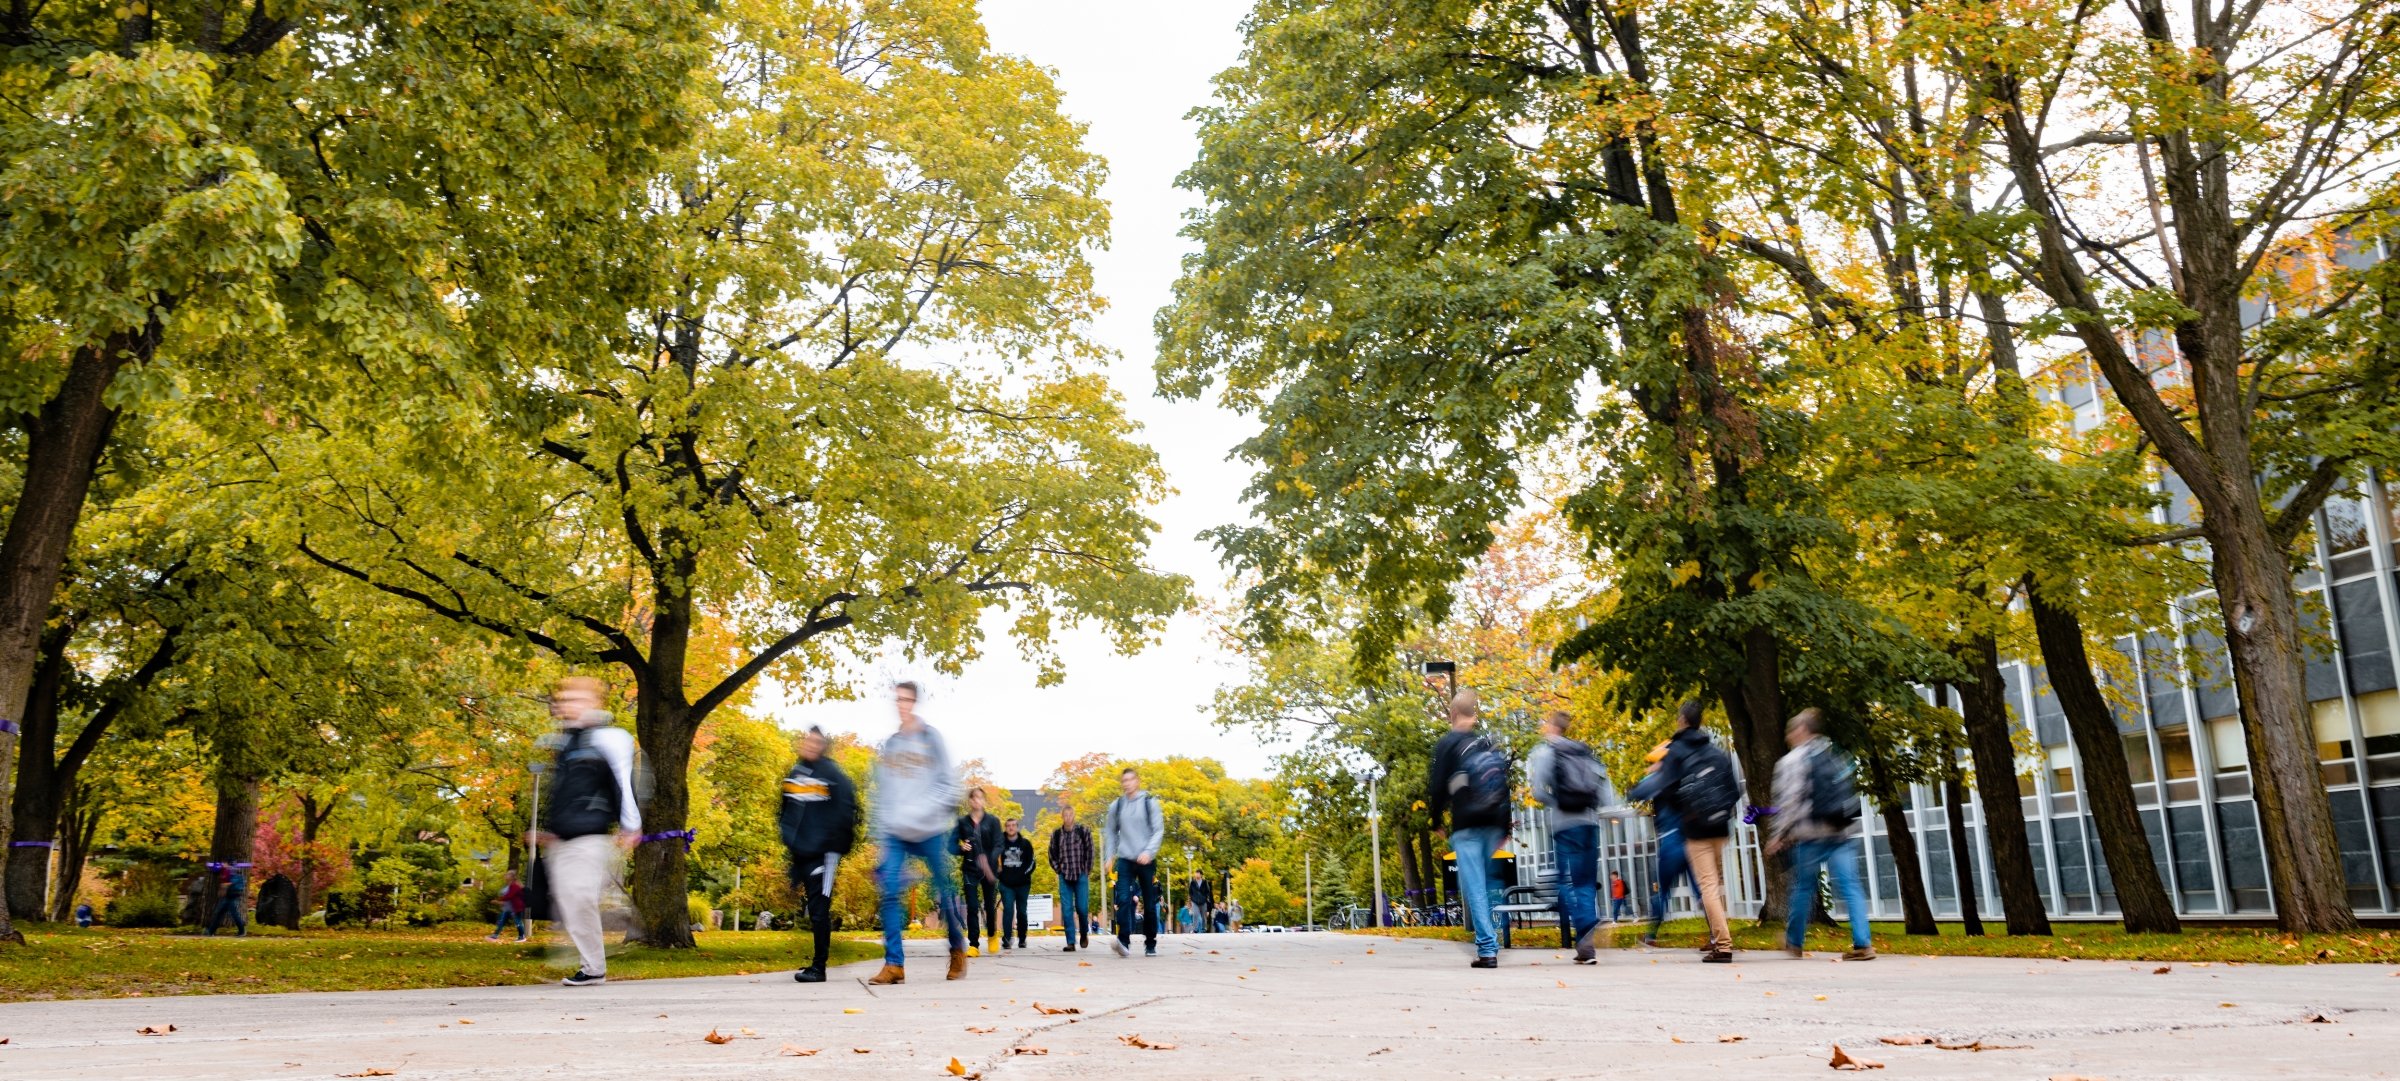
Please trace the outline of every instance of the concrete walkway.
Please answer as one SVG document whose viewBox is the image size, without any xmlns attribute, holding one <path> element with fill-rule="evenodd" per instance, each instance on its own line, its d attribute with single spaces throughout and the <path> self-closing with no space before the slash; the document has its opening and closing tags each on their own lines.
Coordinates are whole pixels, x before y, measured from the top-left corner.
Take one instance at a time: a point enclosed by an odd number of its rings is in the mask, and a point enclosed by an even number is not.
<svg viewBox="0 0 2400 1081">
<path fill-rule="evenodd" d="M 1682 950 L 1605 952 L 1601 966 L 1579 968 L 1551 950 L 1511 950 L 1498 971 L 1470 971 L 1461 944 L 1313 934 L 1171 937 L 1155 959 L 1057 953 L 1054 939 L 1020 955 L 976 961 L 969 981 L 946 983 L 934 952 L 915 957 L 909 985 L 870 992 L 859 981 L 873 966 L 850 966 L 824 986 L 797 986 L 783 971 L 766 976 L 623 982 L 575 991 L 554 986 L 0 1004 L 0 1079 L 247 1078 L 390 1076 L 402 1079 L 517 1078 L 943 1077 L 953 1056 L 967 1072 L 994 1079 L 1083 1078 L 1672 1078 L 1687 1081 L 1836 1076 L 1826 1067 L 1832 1044 L 1887 1066 L 1878 1078 L 2363 1078 L 2400 1076 L 2400 969 L 2364 966 L 2174 966 L 2162 976 L 2152 964 L 1889 957 L 1864 965 L 1757 955 L 1730 966 L 1705 966 Z M 1910 1035 L 1999 1047 L 1981 1051 L 1881 1045 L 1879 1037 Z M 139 1027 L 173 1023 L 173 1035 L 137 1036 Z M 1174 1049 L 1146 1050 L 1125 1041 L 1136 1036 Z"/>
</svg>

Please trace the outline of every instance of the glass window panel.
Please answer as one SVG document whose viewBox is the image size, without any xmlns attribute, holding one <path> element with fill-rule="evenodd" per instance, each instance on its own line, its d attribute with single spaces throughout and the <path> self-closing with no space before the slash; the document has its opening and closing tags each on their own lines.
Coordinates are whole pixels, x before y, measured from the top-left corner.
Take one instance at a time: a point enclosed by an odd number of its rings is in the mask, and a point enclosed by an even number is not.
<svg viewBox="0 0 2400 1081">
<path fill-rule="evenodd" d="M 2156 780 L 2147 737 L 2140 733 L 2132 733 L 2122 737 L 2124 752 L 2131 781 L 2136 784 L 2144 784 Z"/>
<path fill-rule="evenodd" d="M 2195 691 L 2203 718 L 2231 717 L 2238 713 L 2238 698 L 2233 685 L 2229 655 L 2221 636 L 2210 630 L 2194 627 L 2189 630 L 2190 641 L 2198 658 Z"/>
<path fill-rule="evenodd" d="M 2185 728 L 2159 729 L 2158 739 L 2166 777 L 2170 780 L 2197 778 L 2197 769 L 2189 730 Z"/>
<path fill-rule="evenodd" d="M 2368 510 L 2355 496 L 2338 496 L 2327 500 L 2324 509 L 2326 551 L 2337 554 L 2368 548 L 2370 541 L 2368 526 Z"/>
<path fill-rule="evenodd" d="M 2212 756 L 2218 775 L 2246 771 L 2247 755 L 2245 738 L 2238 717 L 2222 717 L 2207 722 Z"/>
<path fill-rule="evenodd" d="M 2350 680 L 2350 689 L 2353 695 L 2396 688 L 2393 656 L 2383 617 L 2383 606 L 2377 583 L 2370 578 L 2334 586 L 2332 598 L 2341 634 L 2341 652 Z"/>
<path fill-rule="evenodd" d="M 2303 592 L 2299 598 L 2299 612 L 2301 619 L 2302 651 L 2305 659 L 2305 690 L 2312 703 L 2339 699 L 2342 693 L 2341 676 L 2337 668 L 2329 632 L 2325 597 L 2321 591 Z"/>
<path fill-rule="evenodd" d="M 2348 715 L 2343 702 L 2336 700 L 2313 703 L 2312 717 L 2321 761 L 2334 761 L 2351 758 L 2353 751 Z"/>
</svg>

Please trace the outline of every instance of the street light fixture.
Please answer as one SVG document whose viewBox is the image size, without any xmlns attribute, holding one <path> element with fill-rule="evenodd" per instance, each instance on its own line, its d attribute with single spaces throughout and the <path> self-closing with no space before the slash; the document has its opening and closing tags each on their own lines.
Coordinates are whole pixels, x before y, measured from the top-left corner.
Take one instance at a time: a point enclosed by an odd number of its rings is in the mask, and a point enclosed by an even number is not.
<svg viewBox="0 0 2400 1081">
<path fill-rule="evenodd" d="M 1457 694 L 1456 680 L 1457 662 L 1445 660 L 1428 660 L 1421 663 L 1421 673 L 1428 678 L 1438 675 L 1444 677 L 1447 693 L 1445 705 L 1449 699 L 1454 699 Z"/>
</svg>

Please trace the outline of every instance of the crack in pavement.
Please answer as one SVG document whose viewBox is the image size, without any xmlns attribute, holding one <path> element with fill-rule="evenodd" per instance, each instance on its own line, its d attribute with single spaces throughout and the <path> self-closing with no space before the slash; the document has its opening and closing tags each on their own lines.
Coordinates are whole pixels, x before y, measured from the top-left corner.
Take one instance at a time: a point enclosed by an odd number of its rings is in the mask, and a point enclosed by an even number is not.
<svg viewBox="0 0 2400 1081">
<path fill-rule="evenodd" d="M 984 1061 L 970 1073 L 988 1076 L 1002 1065 L 1019 1057 L 1016 1049 L 1035 1037 L 1047 1032 L 1059 1030 L 1078 1023 L 1094 1020 L 1164 1001 L 1193 997 L 1186 994 L 1162 994 L 1148 998 L 1130 1002 L 1095 1013 L 1072 1015 L 1066 1020 L 1041 1023 L 1031 1028 L 1003 1048 L 1000 1053 Z"/>
</svg>

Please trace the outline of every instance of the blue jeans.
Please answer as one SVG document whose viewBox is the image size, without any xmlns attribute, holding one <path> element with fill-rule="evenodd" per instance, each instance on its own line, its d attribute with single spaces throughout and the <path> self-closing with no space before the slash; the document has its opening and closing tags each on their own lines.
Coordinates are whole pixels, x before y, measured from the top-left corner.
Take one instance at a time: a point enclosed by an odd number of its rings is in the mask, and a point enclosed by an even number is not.
<svg viewBox="0 0 2400 1081">
<path fill-rule="evenodd" d="M 493 933 L 496 937 L 501 934 L 513 923 L 517 926 L 519 942 L 526 939 L 529 929 L 523 910 L 509 907 L 502 907 Z"/>
<path fill-rule="evenodd" d="M 1860 845 L 1858 839 L 1845 837 L 1795 842 L 1789 850 L 1793 874 L 1786 924 L 1787 944 L 1796 948 L 1804 944 L 1821 872 L 1830 873 L 1837 896 L 1842 900 L 1849 918 L 1853 947 L 1863 949 L 1872 945 L 1866 918 L 1868 911 L 1860 860 Z"/>
<path fill-rule="evenodd" d="M 243 908 L 243 894 L 229 892 L 222 897 L 211 914 L 206 927 L 206 934 L 212 936 L 216 934 L 219 926 L 228 919 L 234 925 L 238 934 L 246 935 L 246 924 Z"/>
<path fill-rule="evenodd" d="M 1089 910 L 1089 879 L 1079 877 L 1072 880 L 1060 879 L 1059 892 L 1062 928 L 1069 943 L 1088 946 L 1090 925 Z"/>
<path fill-rule="evenodd" d="M 1597 850 L 1599 832 L 1596 825 L 1578 825 L 1555 831 L 1553 835 L 1554 852 L 1560 876 L 1559 894 L 1563 912 L 1579 945 L 1583 935 L 1599 923 Z"/>
<path fill-rule="evenodd" d="M 1156 863 L 1143 864 L 1131 859 L 1116 859 L 1113 892 L 1116 915 L 1116 937 L 1120 943 L 1129 945 L 1131 936 L 1138 932 L 1143 935 L 1147 946 L 1155 946 L 1162 920 L 1159 910 L 1161 899 L 1156 880 Z M 1134 916 L 1134 904 L 1137 888 L 1142 904 L 1142 915 L 1138 922 Z"/>
<path fill-rule="evenodd" d="M 1665 917 L 1668 900 L 1679 880 L 1690 885 L 1696 898 L 1700 890 L 1690 868 L 1688 853 L 1679 830 L 1660 836 L 1657 853 L 1658 866 L 1656 888 L 1651 899 L 1651 911 L 1648 935 L 1654 938 Z"/>
<path fill-rule="evenodd" d="M 1492 875 L 1492 858 L 1502 841 L 1505 832 L 1500 826 L 1453 829 L 1450 834 L 1451 846 L 1455 855 L 1456 870 L 1478 957 L 1490 957 L 1498 954 L 1498 938 L 1493 909 L 1501 902 L 1503 887 Z"/>
<path fill-rule="evenodd" d="M 889 835 L 880 839 L 879 881 L 886 964 L 897 967 L 905 964 L 904 933 L 907 916 L 904 903 L 906 863 L 913 858 L 926 865 L 952 953 L 965 949 L 961 925 L 964 912 L 950 869 L 951 854 L 948 834 L 939 833 L 913 842 Z"/>
<path fill-rule="evenodd" d="M 998 940 L 1001 945 L 1005 946 L 1013 941 L 1018 948 L 1024 948 L 1028 923 L 1029 885 L 1012 885 L 1002 882 L 997 888 L 1000 894 L 1001 910 Z"/>
</svg>

